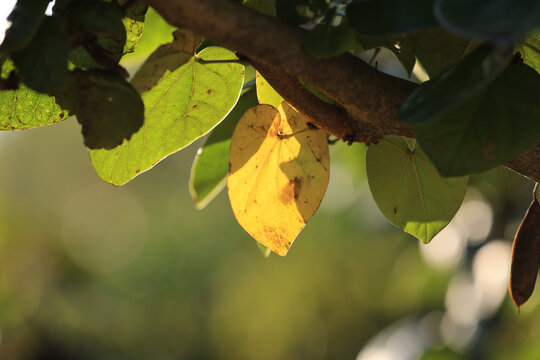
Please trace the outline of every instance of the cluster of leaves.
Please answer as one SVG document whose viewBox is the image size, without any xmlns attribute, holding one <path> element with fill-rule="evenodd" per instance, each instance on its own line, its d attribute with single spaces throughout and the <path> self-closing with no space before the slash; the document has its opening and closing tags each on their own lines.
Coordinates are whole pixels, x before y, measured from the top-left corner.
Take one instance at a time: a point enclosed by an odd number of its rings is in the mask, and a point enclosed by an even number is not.
<svg viewBox="0 0 540 360">
<path fill-rule="evenodd" d="M 232 51 L 216 46 L 201 46 L 203 38 L 187 30 L 176 30 L 173 41 L 155 50 L 128 83 L 126 71 L 118 64 L 123 55 L 133 51 L 142 32 L 146 6 L 127 0 L 57 0 L 51 17 L 43 14 L 50 0 L 19 0 L 9 19 L 12 23 L 0 48 L 2 70 L 0 100 L 0 129 L 17 130 L 55 123 L 73 114 L 77 117 L 96 172 L 104 181 L 120 186 L 211 131 L 193 164 L 190 188 L 198 208 L 204 207 L 228 182 L 229 197 L 237 220 L 254 238 L 274 252 L 284 256 L 299 233 L 317 209 L 325 193 L 329 175 L 328 137 L 282 99 L 258 73 L 253 81 Z M 392 0 L 331 1 L 327 0 L 243 0 L 244 5 L 307 29 L 304 47 L 317 58 L 384 48 L 393 52 L 410 76 L 418 63 L 431 79 L 421 85 L 403 105 L 398 120 L 411 124 L 418 139 L 389 136 L 368 147 L 366 162 L 369 185 L 380 210 L 393 224 L 427 243 L 449 223 L 463 201 L 469 174 L 490 169 L 518 155 L 540 139 L 540 31 L 540 4 L 533 0 L 516 3 L 510 0 L 418 0 L 407 2 Z"/>
</svg>

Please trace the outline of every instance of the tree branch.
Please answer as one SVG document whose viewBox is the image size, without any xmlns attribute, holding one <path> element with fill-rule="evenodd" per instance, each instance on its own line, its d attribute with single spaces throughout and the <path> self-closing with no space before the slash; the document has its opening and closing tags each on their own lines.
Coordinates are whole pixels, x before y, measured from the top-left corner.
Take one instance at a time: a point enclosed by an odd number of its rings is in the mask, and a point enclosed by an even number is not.
<svg viewBox="0 0 540 360">
<path fill-rule="evenodd" d="M 236 51 L 249 58 L 268 80 L 292 105 L 311 119 L 313 123 L 332 134 L 348 140 L 367 141 L 386 135 L 400 135 L 413 137 L 414 133 L 409 125 L 395 121 L 401 105 L 417 86 L 414 83 L 379 72 L 358 58 L 348 54 L 328 59 L 319 59 L 312 56 L 303 49 L 304 30 L 281 22 L 273 18 L 260 14 L 229 0 L 142 0 L 157 10 L 170 24 L 192 30 L 225 47 Z M 540 143 L 535 147 L 505 164 L 509 168 L 540 183 Z M 293 89 L 300 89 L 294 78 L 299 79 L 316 87 L 335 101 L 336 105 L 323 104 L 301 90 L 297 95 Z"/>
</svg>

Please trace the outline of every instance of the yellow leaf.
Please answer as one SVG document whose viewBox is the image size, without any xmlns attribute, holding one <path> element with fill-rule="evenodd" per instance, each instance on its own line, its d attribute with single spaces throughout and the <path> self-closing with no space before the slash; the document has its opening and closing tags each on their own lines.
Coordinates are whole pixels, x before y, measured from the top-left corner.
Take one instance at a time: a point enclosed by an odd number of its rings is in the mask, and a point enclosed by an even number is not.
<svg viewBox="0 0 540 360">
<path fill-rule="evenodd" d="M 236 218 L 240 225 L 259 242 L 281 256 L 285 256 L 295 238 L 316 211 L 325 193 L 329 178 L 329 154 L 326 134 L 320 130 L 309 127 L 304 117 L 284 101 L 276 108 L 264 104 L 258 105 L 248 110 L 238 122 L 232 137 L 229 157 L 228 191 L 231 205 Z"/>
</svg>

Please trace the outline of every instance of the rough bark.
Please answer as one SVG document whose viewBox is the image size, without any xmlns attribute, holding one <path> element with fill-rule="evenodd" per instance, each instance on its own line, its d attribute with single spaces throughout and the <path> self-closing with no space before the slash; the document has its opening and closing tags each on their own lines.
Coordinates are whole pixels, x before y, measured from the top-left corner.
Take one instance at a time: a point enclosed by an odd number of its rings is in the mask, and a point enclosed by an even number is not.
<svg viewBox="0 0 540 360">
<path fill-rule="evenodd" d="M 170 24 L 192 30 L 221 45 L 247 57 L 277 91 L 296 108 L 310 118 L 314 124 L 329 133 L 349 141 L 370 142 L 384 135 L 401 135 L 413 137 L 414 133 L 408 125 L 395 121 L 400 106 L 417 86 L 411 82 L 381 73 L 356 57 L 348 54 L 329 59 L 317 59 L 305 51 L 302 44 L 305 31 L 253 11 L 229 0 L 143 0 L 158 11 Z M 505 164 L 509 168 L 540 183 L 540 142 L 533 148 Z M 335 101 L 335 105 L 324 104 L 314 96 L 310 96 L 299 84 L 296 78 L 313 85 Z"/>
</svg>

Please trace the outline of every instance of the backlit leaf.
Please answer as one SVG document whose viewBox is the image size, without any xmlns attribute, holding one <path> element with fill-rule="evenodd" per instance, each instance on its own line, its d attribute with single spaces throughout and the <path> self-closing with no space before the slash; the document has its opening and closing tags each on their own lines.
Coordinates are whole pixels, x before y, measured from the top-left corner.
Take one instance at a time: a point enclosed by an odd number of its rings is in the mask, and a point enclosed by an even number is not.
<svg viewBox="0 0 540 360">
<path fill-rule="evenodd" d="M 241 64 L 225 61 L 237 59 L 231 51 L 217 47 L 207 47 L 194 57 L 193 53 L 195 37 L 185 37 L 177 35 L 177 41 L 162 46 L 145 62 L 133 80 L 133 85 L 141 94 L 145 107 L 145 121 L 140 130 L 120 146 L 111 150 L 99 150 L 91 151 L 91 160 L 98 175 L 104 180 L 116 185 L 122 185 L 141 173 L 149 169 L 165 157 L 185 147 L 208 132 L 224 118 L 237 102 L 243 83 L 244 68 Z"/>
<path fill-rule="evenodd" d="M 441 174 L 445 176 L 456 176 L 485 171 L 517 156 L 540 140 L 540 75 L 525 64 L 516 64 L 511 66 L 484 91 L 463 105 L 435 121 L 427 123 L 411 123 L 418 140 Z"/>
<path fill-rule="evenodd" d="M 18 130 L 32 128 L 56 123 L 63 120 L 68 117 L 68 112 L 59 107 L 56 102 L 54 97 L 38 93 L 21 84 L 17 90 L 4 90 L 0 91 L 0 130 Z M 3 64 L 1 74 L 3 78 L 7 78 L 14 68 L 13 64 L 9 60 Z"/>
<path fill-rule="evenodd" d="M 271 86 L 262 76 L 259 72 L 256 72 L 256 85 L 257 97 L 260 104 L 267 104 L 271 105 L 275 107 L 279 106 L 283 100 L 283 99 Z"/>
<path fill-rule="evenodd" d="M 442 178 L 431 162 L 413 139 L 395 136 L 386 136 L 377 144 L 371 144 L 368 148 L 366 160 L 366 168 L 369 185 L 374 199 L 384 216 L 393 224 L 404 231 L 427 243 L 448 224 L 455 214 L 463 201 L 469 177 Z"/>
<path fill-rule="evenodd" d="M 228 192 L 232 208 L 238 222 L 255 239 L 281 256 L 285 256 L 292 243 L 307 222 L 315 213 L 325 193 L 329 178 L 329 154 L 326 134 L 320 130 L 308 127 L 306 119 L 284 101 L 277 109 L 268 105 L 259 105 L 248 110 L 240 120 L 233 134 L 229 160 Z"/>
<path fill-rule="evenodd" d="M 136 2 L 130 5 L 126 10 L 126 16 L 122 20 L 124 26 L 126 30 L 126 40 L 123 51 L 124 54 L 133 52 L 139 40 L 142 35 L 144 29 L 144 25 L 145 15 L 148 9 L 148 5 L 143 4 Z M 121 5 L 130 0 L 125 0 L 120 3 Z"/>
<path fill-rule="evenodd" d="M 525 38 L 519 50 L 522 56 L 524 63 L 530 66 L 540 73 L 540 28 Z"/>
<path fill-rule="evenodd" d="M 256 92 L 252 89 L 241 96 L 237 104 L 224 120 L 213 129 L 205 143 L 198 151 L 192 166 L 190 180 L 190 192 L 197 208 L 202 209 L 225 187 L 229 161 L 229 151 L 231 139 L 234 129 L 239 120 L 245 111 L 257 104 Z"/>
<path fill-rule="evenodd" d="M 416 61 L 415 56 L 414 48 L 410 38 L 405 34 L 374 35 L 356 34 L 356 41 L 366 50 L 383 47 L 389 49 L 397 58 L 401 63 L 408 74 L 411 74 Z"/>
</svg>

